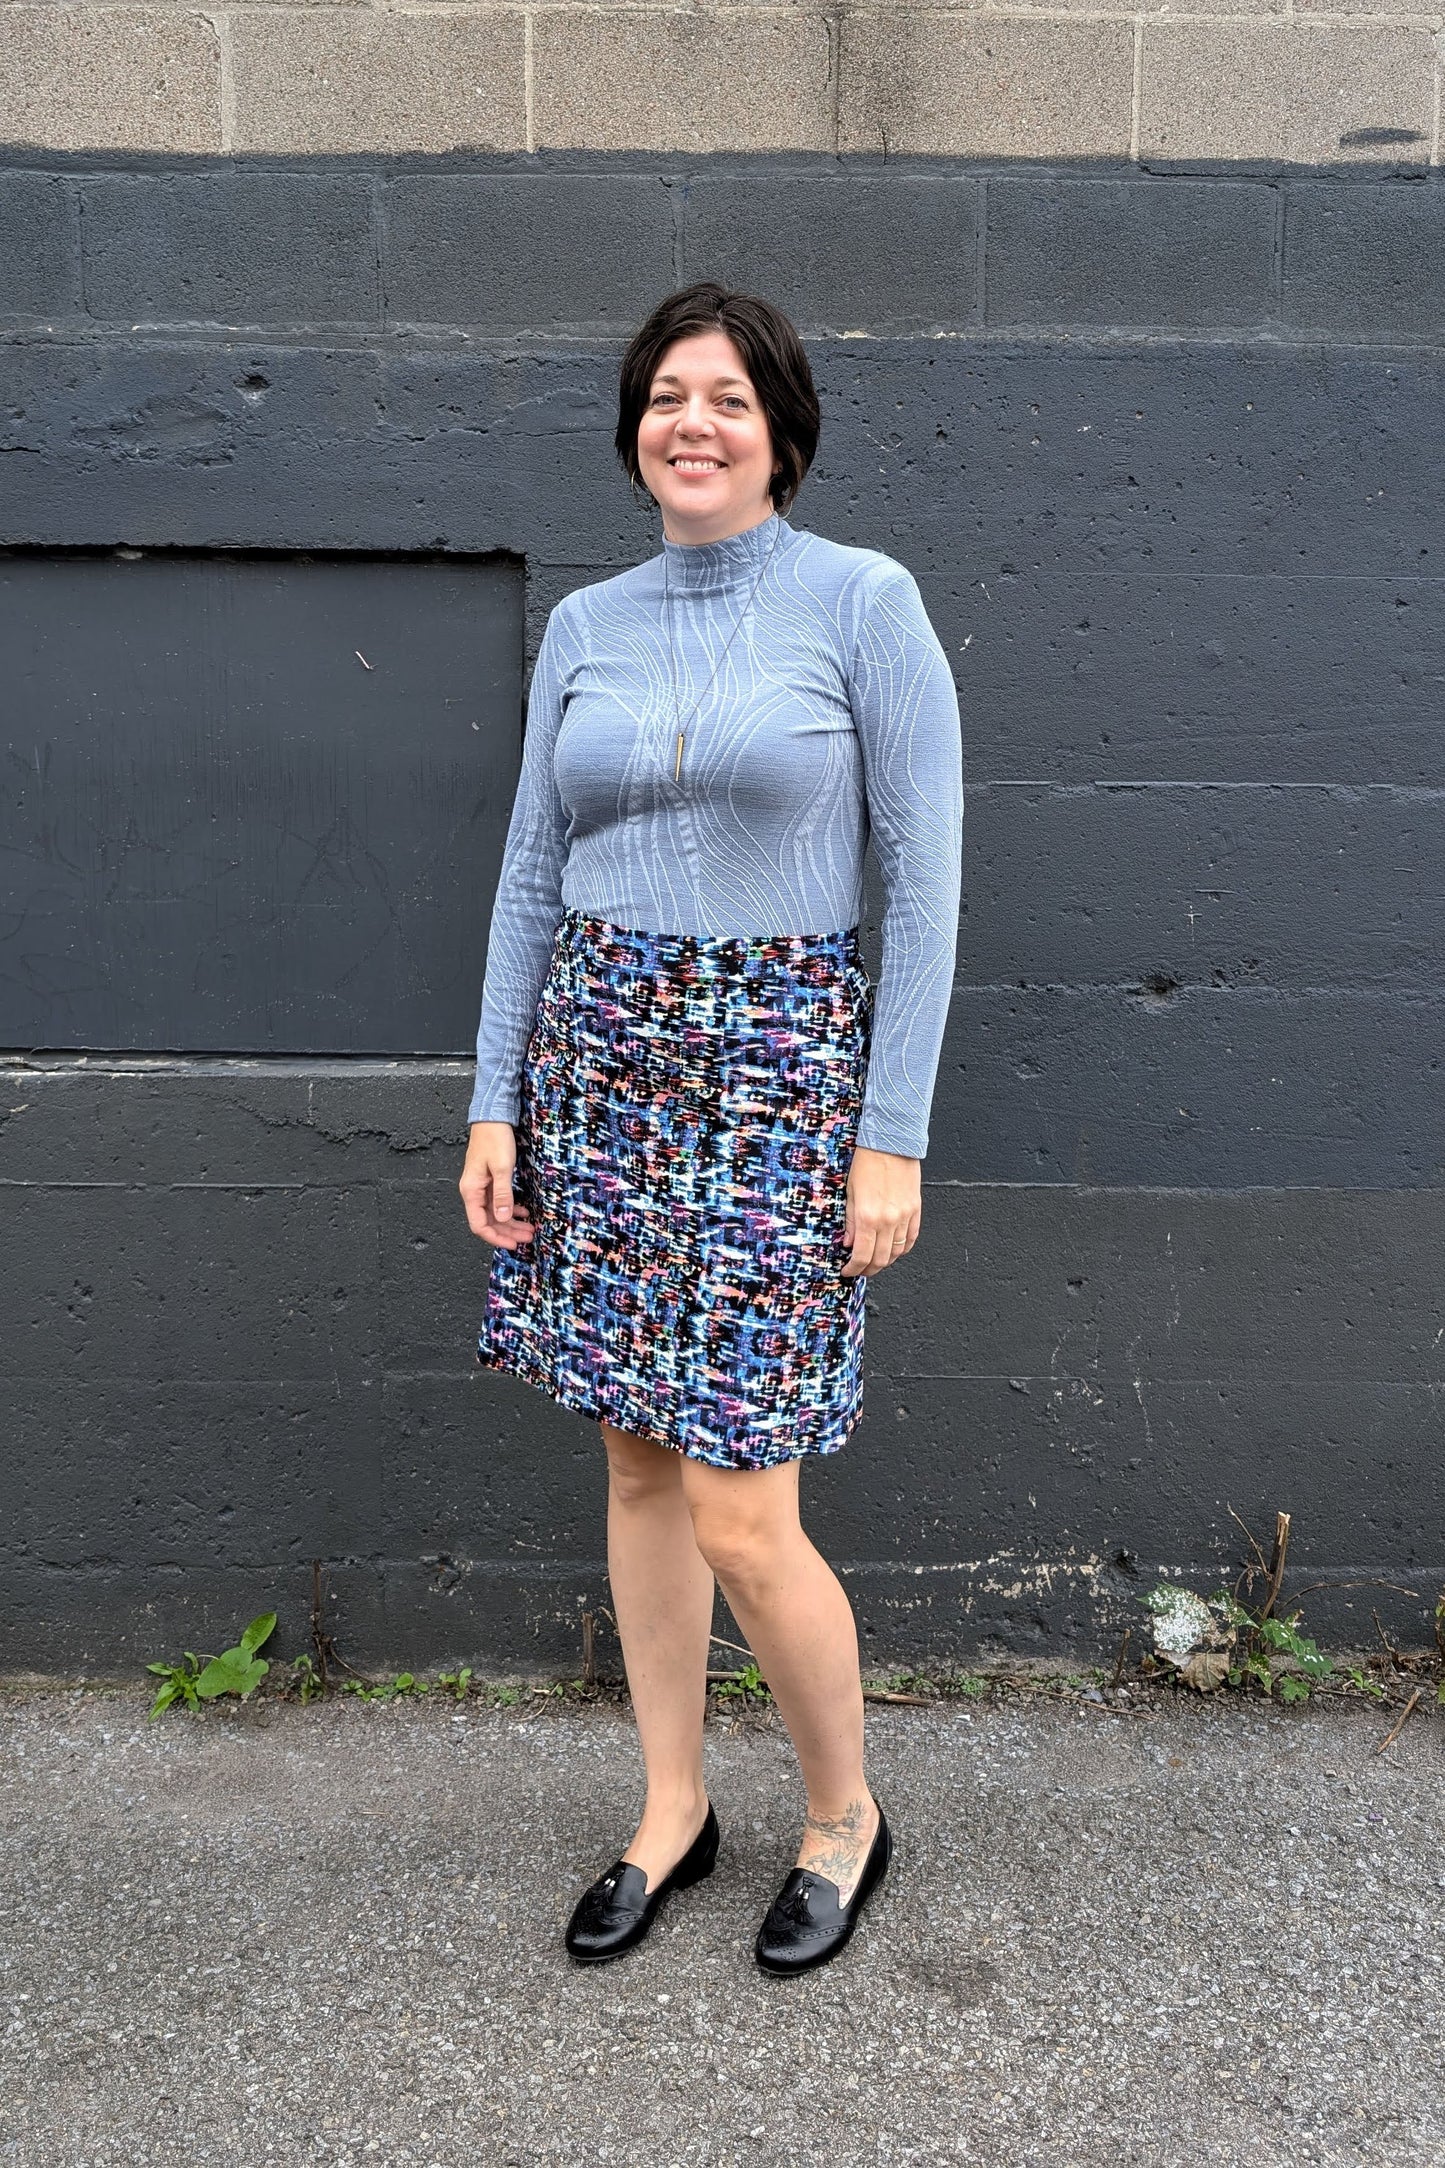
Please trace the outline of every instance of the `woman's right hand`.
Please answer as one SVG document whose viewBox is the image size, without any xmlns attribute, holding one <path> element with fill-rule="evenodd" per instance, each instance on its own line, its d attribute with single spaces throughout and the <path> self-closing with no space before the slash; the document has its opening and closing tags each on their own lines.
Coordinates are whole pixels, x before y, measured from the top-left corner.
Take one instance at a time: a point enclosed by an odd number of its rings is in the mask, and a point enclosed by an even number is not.
<svg viewBox="0 0 1445 2168">
<path fill-rule="evenodd" d="M 536 1229 L 514 1197 L 513 1178 L 517 1158 L 513 1125 L 497 1121 L 479 1121 L 470 1125 L 469 1144 L 459 1186 L 471 1232 L 496 1246 L 514 1249 L 532 1239 Z"/>
</svg>

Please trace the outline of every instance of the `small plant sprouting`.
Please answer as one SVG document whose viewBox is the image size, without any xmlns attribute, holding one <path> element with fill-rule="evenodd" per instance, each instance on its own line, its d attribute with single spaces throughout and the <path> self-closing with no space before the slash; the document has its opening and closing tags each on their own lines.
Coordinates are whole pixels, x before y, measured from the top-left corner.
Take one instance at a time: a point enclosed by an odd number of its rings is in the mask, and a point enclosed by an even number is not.
<svg viewBox="0 0 1445 2168">
<path fill-rule="evenodd" d="M 752 1697 L 770 1699 L 770 1692 L 755 1660 L 751 1659 L 734 1675 L 717 1680 L 716 1689 L 719 1698 L 738 1698 L 745 1701 Z"/>
<path fill-rule="evenodd" d="M 445 1673 L 438 1675 L 436 1683 L 438 1687 L 451 1690 L 456 1700 L 461 1701 L 467 1697 L 473 1673 L 471 1666 L 463 1665 L 456 1673 Z"/>
<path fill-rule="evenodd" d="M 430 1690 L 428 1682 L 405 1671 L 392 1679 L 371 1684 L 359 1679 L 349 1679 L 342 1682 L 342 1691 L 351 1693 L 364 1700 L 388 1702 L 407 1695 L 424 1695 Z"/>
<path fill-rule="evenodd" d="M 290 1666 L 289 1688 L 294 1689 L 303 1705 L 324 1694 L 325 1687 L 319 1668 L 310 1653 L 302 1653 L 293 1660 Z"/>
<path fill-rule="evenodd" d="M 1224 1590 L 1213 1599 L 1240 1632 L 1242 1661 L 1228 1668 L 1229 1684 L 1238 1686 L 1246 1676 L 1253 1679 L 1268 1696 L 1276 1686 L 1282 1703 L 1289 1704 L 1306 1701 L 1317 1683 L 1338 1676 L 1339 1668 L 1333 1659 L 1320 1650 L 1315 1640 L 1300 1631 L 1298 1610 L 1286 1618 L 1258 1615 Z M 1276 1669 L 1276 1657 L 1292 1668 Z"/>
<path fill-rule="evenodd" d="M 146 1669 L 163 1680 L 147 1717 L 157 1718 L 171 1704 L 180 1699 L 195 1713 L 202 1701 L 233 1693 L 245 1700 L 270 1670 L 270 1663 L 255 1654 L 275 1629 L 278 1614 L 273 1611 L 251 1620 L 235 1646 L 204 1660 L 185 1650 L 183 1664 L 153 1662 Z"/>
<path fill-rule="evenodd" d="M 164 1683 L 158 1691 L 148 1714 L 148 1719 L 154 1719 L 176 1700 L 183 1700 L 188 1709 L 198 1712 L 200 1705 L 197 1686 L 203 1661 L 188 1649 L 181 1664 L 152 1663 L 147 1666 L 147 1671 L 162 1676 Z"/>
</svg>

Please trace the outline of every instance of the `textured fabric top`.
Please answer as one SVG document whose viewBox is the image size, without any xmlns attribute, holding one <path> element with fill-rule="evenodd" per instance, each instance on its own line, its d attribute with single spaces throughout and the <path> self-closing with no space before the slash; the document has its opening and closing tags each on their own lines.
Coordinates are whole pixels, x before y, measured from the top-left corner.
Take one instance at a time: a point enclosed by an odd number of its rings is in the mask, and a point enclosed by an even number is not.
<svg viewBox="0 0 1445 2168">
<path fill-rule="evenodd" d="M 858 1145 L 922 1158 L 952 982 L 960 905 L 963 793 L 960 722 L 954 681 L 912 575 L 894 559 L 796 529 L 776 513 L 746 532 L 704 545 L 664 542 L 659 556 L 565 597 L 549 615 L 530 691 L 521 777 L 511 816 L 490 931 L 470 1120 L 518 1121 L 522 1068 L 558 922 L 567 906 L 636 930 L 724 937 L 843 931 L 862 920 L 864 854 L 871 830 L 883 879 L 882 952 Z M 667 630 L 670 616 L 685 743 L 676 781 L 678 716 Z"/>
</svg>

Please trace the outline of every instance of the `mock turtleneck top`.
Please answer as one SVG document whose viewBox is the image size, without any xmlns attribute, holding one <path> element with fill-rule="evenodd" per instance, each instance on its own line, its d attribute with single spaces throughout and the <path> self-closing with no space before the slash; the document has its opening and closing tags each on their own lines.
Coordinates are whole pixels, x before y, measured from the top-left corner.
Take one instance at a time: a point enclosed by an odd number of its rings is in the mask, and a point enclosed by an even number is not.
<svg viewBox="0 0 1445 2168">
<path fill-rule="evenodd" d="M 522 763 L 491 920 L 469 1120 L 518 1121 L 522 1069 L 560 918 L 569 906 L 624 928 L 716 938 L 840 932 L 861 922 L 865 850 L 871 829 L 883 881 L 881 959 L 857 1145 L 922 1158 L 951 989 L 960 905 L 963 793 L 960 721 L 954 681 L 912 575 L 894 559 L 797 529 L 775 512 L 744 532 L 702 545 L 665 541 L 651 560 L 565 596 L 548 617 L 530 688 Z M 674 781 L 678 720 L 666 626 L 670 616 L 685 740 L 679 778 Z"/>
</svg>

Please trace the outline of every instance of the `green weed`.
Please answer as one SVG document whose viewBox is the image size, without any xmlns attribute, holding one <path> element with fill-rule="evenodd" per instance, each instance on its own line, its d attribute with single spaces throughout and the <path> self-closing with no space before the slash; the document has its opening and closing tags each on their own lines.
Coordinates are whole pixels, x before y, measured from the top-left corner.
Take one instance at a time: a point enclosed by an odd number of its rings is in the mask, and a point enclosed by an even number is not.
<svg viewBox="0 0 1445 2168">
<path fill-rule="evenodd" d="M 424 1696 L 430 1689 L 427 1682 L 407 1671 L 391 1679 L 371 1684 L 359 1679 L 349 1679 L 342 1682 L 342 1691 L 350 1693 L 363 1700 L 387 1702 L 409 1695 Z"/>
<path fill-rule="evenodd" d="M 737 1673 L 716 1682 L 715 1691 L 720 1699 L 741 1699 L 746 1702 L 749 1698 L 770 1699 L 770 1692 L 755 1661 L 750 1659 Z"/>
<path fill-rule="evenodd" d="M 251 1620 L 235 1646 L 207 1659 L 185 1650 L 183 1664 L 151 1663 L 146 1669 L 163 1680 L 148 1714 L 149 1720 L 157 1717 L 178 1699 L 196 1713 L 201 1702 L 231 1693 L 246 1700 L 270 1670 L 270 1663 L 255 1654 L 275 1629 L 278 1613 L 270 1612 Z"/>
</svg>

